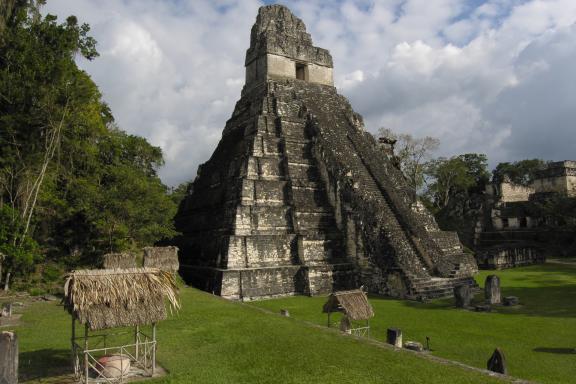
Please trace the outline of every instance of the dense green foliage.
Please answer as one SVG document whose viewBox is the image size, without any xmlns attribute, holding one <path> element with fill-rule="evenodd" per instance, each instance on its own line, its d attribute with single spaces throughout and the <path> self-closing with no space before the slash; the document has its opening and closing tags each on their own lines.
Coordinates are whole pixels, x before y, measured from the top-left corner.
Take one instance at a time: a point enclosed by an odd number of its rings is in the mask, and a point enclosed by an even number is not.
<svg viewBox="0 0 576 384">
<path fill-rule="evenodd" d="M 432 160 L 426 163 L 424 172 L 429 181 L 424 196 L 437 211 L 448 207 L 453 199 L 467 199 L 471 193 L 483 190 L 486 184 L 489 180 L 489 174 L 487 170 L 487 157 L 483 154 L 465 154 L 448 158 L 440 158 Z"/>
<path fill-rule="evenodd" d="M 513 183 L 527 186 L 533 181 L 538 171 L 544 169 L 547 163 L 540 159 L 530 159 L 526 160 L 523 160 L 510 163 L 510 162 L 499 163 L 493 171 L 493 181 L 498 183 L 507 180 Z"/>
<path fill-rule="evenodd" d="M 529 207 L 531 215 L 534 217 L 538 217 L 545 218 L 545 225 L 548 229 L 571 231 L 576 231 L 576 199 L 559 195 L 553 194 L 542 200 L 536 200 L 532 202 Z"/>
<path fill-rule="evenodd" d="M 5 264 L 16 273 L 26 273 L 42 256 L 71 265 L 93 262 L 98 254 L 146 245 L 174 235 L 172 221 L 175 205 L 157 175 L 157 169 L 163 165 L 162 152 L 142 138 L 126 134 L 116 127 L 110 109 L 102 100 L 98 88 L 86 73 L 77 67 L 75 60 L 81 57 L 90 61 L 98 56 L 95 40 L 88 35 L 89 27 L 85 24 L 80 25 L 73 15 L 61 24 L 52 14 L 42 17 L 35 2 L 17 2 L 5 24 L 0 43 L 0 164 L 0 208 L 4 219 L 0 224 L 0 249 L 6 256 Z"/>
</svg>

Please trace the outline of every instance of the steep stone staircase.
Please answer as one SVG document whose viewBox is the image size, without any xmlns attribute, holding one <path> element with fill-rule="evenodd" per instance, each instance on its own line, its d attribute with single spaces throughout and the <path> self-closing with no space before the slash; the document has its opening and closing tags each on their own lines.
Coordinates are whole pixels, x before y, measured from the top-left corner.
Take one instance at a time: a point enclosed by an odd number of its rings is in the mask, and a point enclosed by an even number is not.
<svg viewBox="0 0 576 384">
<path fill-rule="evenodd" d="M 392 208 L 390 200 L 385 191 L 380 187 L 364 162 L 351 137 L 347 136 L 348 141 L 326 140 L 331 145 L 333 150 L 350 154 L 346 158 L 346 166 L 349 174 L 354 183 L 354 188 L 362 192 L 379 218 L 382 229 L 382 233 L 392 245 L 396 262 L 400 266 L 408 286 L 408 296 L 418 300 L 449 296 L 453 294 L 454 287 L 463 284 L 476 286 L 475 280 L 471 278 L 468 270 L 464 267 L 465 263 L 455 262 L 447 277 L 434 277 L 434 266 L 430 258 L 415 245 L 415 240 L 408 232 L 398 217 L 398 213 Z M 313 113 L 315 117 L 323 122 L 329 121 L 333 124 L 339 125 L 351 124 L 340 116 L 334 116 L 349 113 L 343 110 L 342 102 L 339 97 L 328 97 L 318 98 L 318 89 L 308 94 L 306 86 L 300 87 L 290 84 L 285 87 L 279 82 L 275 87 L 275 94 L 278 100 L 288 100 L 282 103 L 288 105 L 300 104 L 299 116 L 303 115 L 302 110 Z M 300 129 L 306 128 L 305 122 L 300 120 Z M 321 115 L 326 113 L 331 113 L 329 119 Z M 322 145 L 316 141 L 315 145 Z M 454 252 L 449 256 L 455 256 Z"/>
</svg>

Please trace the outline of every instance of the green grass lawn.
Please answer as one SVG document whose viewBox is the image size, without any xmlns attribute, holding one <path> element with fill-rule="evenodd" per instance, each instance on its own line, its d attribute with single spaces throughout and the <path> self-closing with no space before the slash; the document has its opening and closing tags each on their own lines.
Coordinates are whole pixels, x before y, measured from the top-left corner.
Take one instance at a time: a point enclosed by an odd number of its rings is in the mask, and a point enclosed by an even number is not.
<svg viewBox="0 0 576 384">
<path fill-rule="evenodd" d="M 158 358 L 161 365 L 170 372 L 166 377 L 150 381 L 156 383 L 486 383 L 501 381 L 461 368 L 430 361 L 406 352 L 395 352 L 324 329 L 307 325 L 295 319 L 270 314 L 248 305 L 227 301 L 187 287 L 182 292 L 183 309 L 178 315 L 159 324 L 159 341 Z M 20 365 L 23 381 L 38 383 L 64 383 L 63 377 L 54 377 L 68 371 L 69 362 L 70 317 L 57 303 L 36 303 L 25 309 L 22 325 L 17 328 L 20 344 Z M 300 303 L 310 309 L 323 300 L 299 301 L 286 301 L 296 306 Z"/>
<path fill-rule="evenodd" d="M 325 298 L 294 297 L 243 304 L 224 300 L 190 288 L 182 289 L 182 312 L 159 325 L 159 363 L 170 372 L 166 377 L 150 381 L 156 383 L 454 383 L 481 383 L 500 382 L 495 379 L 451 365 L 437 363 L 406 352 L 397 352 L 341 335 L 337 332 L 305 324 L 302 320 L 324 325 L 327 317 L 320 313 Z M 501 277 L 505 295 L 518 295 L 523 305 L 515 308 L 499 308 L 497 313 L 477 313 L 452 308 L 451 300 L 441 300 L 426 304 L 380 298 L 371 298 L 376 315 L 372 322 L 372 336 L 383 341 L 387 327 L 401 327 L 405 340 L 424 341 L 426 336 L 430 337 L 433 354 L 482 368 L 495 347 L 503 348 L 509 363 L 510 375 L 547 383 L 573 383 L 576 376 L 576 354 L 569 353 L 576 344 L 576 266 L 551 264 L 496 272 Z M 20 368 L 23 381 L 34 383 L 62 383 L 60 375 L 69 371 L 70 316 L 56 303 L 36 303 L 25 309 L 21 326 L 16 328 L 20 343 Z M 263 312 L 255 306 L 277 312 L 282 308 L 290 309 L 291 319 Z M 487 273 L 483 272 L 478 278 L 482 283 Z"/>
<path fill-rule="evenodd" d="M 372 297 L 371 301 L 376 315 L 372 322 L 372 336 L 380 340 L 385 340 L 387 327 L 402 328 L 404 341 L 413 340 L 425 343 L 426 336 L 430 337 L 430 345 L 435 355 L 483 368 L 495 347 L 500 347 L 506 355 L 510 375 L 544 383 L 574 383 L 576 379 L 576 353 L 572 353 L 576 345 L 576 265 L 548 264 L 500 271 L 482 271 L 477 278 L 483 288 L 485 276 L 495 273 L 500 277 L 504 295 L 512 295 L 520 297 L 521 305 L 517 307 L 500 307 L 491 313 L 479 313 L 454 308 L 452 300 L 439 300 L 428 303 L 420 303 Z M 250 304 L 277 312 L 282 308 L 289 309 L 291 317 L 319 324 L 326 324 L 326 315 L 320 314 L 325 298 L 294 297 L 258 302 Z M 481 302 L 484 295 L 478 295 L 476 301 Z"/>
</svg>

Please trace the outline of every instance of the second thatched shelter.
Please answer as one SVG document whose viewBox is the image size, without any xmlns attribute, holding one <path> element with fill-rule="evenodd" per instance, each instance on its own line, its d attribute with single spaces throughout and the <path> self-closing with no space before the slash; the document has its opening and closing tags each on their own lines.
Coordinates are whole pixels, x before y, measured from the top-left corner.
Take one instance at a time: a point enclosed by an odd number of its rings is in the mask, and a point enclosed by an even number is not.
<svg viewBox="0 0 576 384">
<path fill-rule="evenodd" d="M 366 293 L 360 288 L 355 290 L 341 291 L 330 294 L 327 301 L 323 307 L 323 313 L 328 313 L 328 326 L 331 327 L 330 317 L 331 313 L 338 312 L 342 313 L 344 316 L 340 325 L 342 330 L 346 332 L 361 336 L 364 335 L 369 335 L 369 319 L 374 317 L 373 309 L 368 300 Z M 365 325 L 361 326 L 357 324 L 361 321 L 365 321 Z"/>
<path fill-rule="evenodd" d="M 72 345 L 76 376 L 82 383 L 111 382 L 107 376 L 110 371 L 103 361 L 118 361 L 118 355 L 127 362 L 121 371 L 120 383 L 131 372 L 130 367 L 136 368 L 135 372 L 144 372 L 150 376 L 154 374 L 156 363 L 156 323 L 167 318 L 167 310 L 176 310 L 180 308 L 177 292 L 177 287 L 174 274 L 154 268 L 79 270 L 67 275 L 64 287 L 64 306 L 72 316 Z M 101 334 L 89 336 L 89 332 L 119 327 L 133 327 L 133 343 L 114 346 L 108 344 L 108 335 Z M 84 325 L 84 337 L 76 337 L 76 322 Z M 151 334 L 146 334 L 141 330 L 140 326 L 151 326 Z M 90 372 L 96 372 L 96 377 L 91 376 Z M 89 339 L 93 345 L 89 347 Z"/>
</svg>

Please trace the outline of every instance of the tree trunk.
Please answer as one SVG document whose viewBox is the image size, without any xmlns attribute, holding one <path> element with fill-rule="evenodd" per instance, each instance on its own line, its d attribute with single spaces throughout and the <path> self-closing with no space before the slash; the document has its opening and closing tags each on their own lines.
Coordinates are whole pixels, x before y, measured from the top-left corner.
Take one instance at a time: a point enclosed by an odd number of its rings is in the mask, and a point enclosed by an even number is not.
<svg viewBox="0 0 576 384">
<path fill-rule="evenodd" d="M 49 165 L 60 143 L 62 129 L 68 110 L 68 101 L 67 99 L 60 121 L 53 128 L 51 134 L 46 136 L 46 150 L 40 171 L 33 185 L 31 190 L 26 198 L 21 218 L 25 220 L 25 226 L 19 238 L 19 245 L 22 245 L 29 230 L 31 221 L 38 197 L 41 188 Z"/>
<path fill-rule="evenodd" d="M 9 289 L 9 285 L 11 273 L 9 270 L 6 275 L 5 283 L 4 287 L 4 291 L 7 292 Z"/>
</svg>

